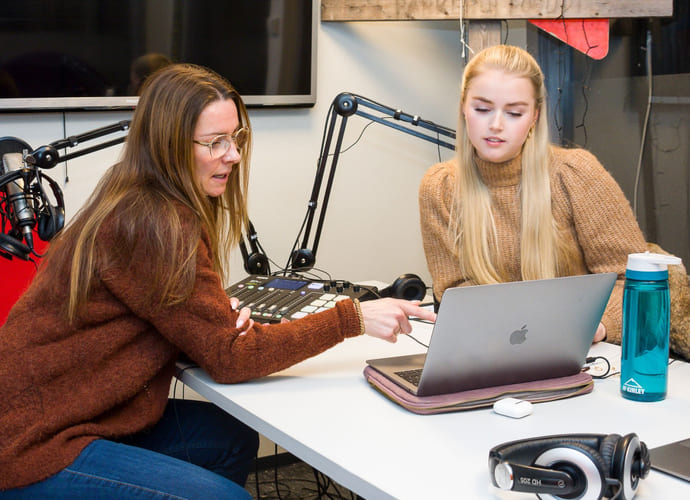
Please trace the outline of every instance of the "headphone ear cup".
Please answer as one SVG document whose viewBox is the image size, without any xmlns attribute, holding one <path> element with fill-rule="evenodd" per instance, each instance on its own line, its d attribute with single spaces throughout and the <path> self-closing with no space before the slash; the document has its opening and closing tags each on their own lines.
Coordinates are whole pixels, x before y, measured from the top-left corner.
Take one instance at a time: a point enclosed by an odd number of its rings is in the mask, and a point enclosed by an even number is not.
<svg viewBox="0 0 690 500">
<path fill-rule="evenodd" d="M 55 221 L 56 233 L 57 233 L 63 229 L 65 224 L 65 210 L 63 206 L 59 206 L 55 207 L 54 206 L 55 212 L 56 223 Z"/>
<path fill-rule="evenodd" d="M 570 441 L 565 441 L 561 444 L 547 449 L 540 454 L 534 462 L 534 465 L 563 471 L 573 474 L 577 483 L 584 482 L 582 492 L 576 497 L 580 500 L 597 500 L 603 497 L 606 492 L 606 483 L 607 467 L 600 453 L 595 449 Z M 555 498 L 549 496 L 545 496 L 542 498 Z"/>
<path fill-rule="evenodd" d="M 37 229 L 39 237 L 44 241 L 49 241 L 64 227 L 64 209 L 61 207 L 57 207 L 47 204 L 47 211 L 38 215 L 38 224 Z"/>
<path fill-rule="evenodd" d="M 408 273 L 402 275 L 395 280 L 392 285 L 381 290 L 378 294 L 382 297 L 391 297 L 409 300 L 422 300 L 426 294 L 426 286 L 420 277 L 414 274 Z"/>
<path fill-rule="evenodd" d="M 9 259 L 12 256 L 28 261 L 31 251 L 29 247 L 20 241 L 10 236 L 0 232 L 0 255 L 7 256 Z"/>
<path fill-rule="evenodd" d="M 635 495 L 641 479 L 647 476 L 651 465 L 647 448 L 645 444 L 641 442 L 636 434 L 630 433 L 619 439 L 613 454 L 611 469 L 612 477 L 620 481 L 621 485 L 621 493 L 620 498 L 624 500 L 631 500 Z"/>
<path fill-rule="evenodd" d="M 599 451 L 606 466 L 607 473 L 607 477 L 621 477 L 616 475 L 616 468 L 614 465 L 614 456 L 622 438 L 619 434 L 610 434 L 603 439 L 599 447 Z"/>
<path fill-rule="evenodd" d="M 610 434 L 604 437 L 599 447 L 599 450 L 605 465 L 606 477 L 622 481 L 623 477 L 622 462 L 619 458 L 621 446 L 622 436 L 618 434 Z M 607 496 L 612 496 L 612 492 L 608 490 Z"/>
</svg>

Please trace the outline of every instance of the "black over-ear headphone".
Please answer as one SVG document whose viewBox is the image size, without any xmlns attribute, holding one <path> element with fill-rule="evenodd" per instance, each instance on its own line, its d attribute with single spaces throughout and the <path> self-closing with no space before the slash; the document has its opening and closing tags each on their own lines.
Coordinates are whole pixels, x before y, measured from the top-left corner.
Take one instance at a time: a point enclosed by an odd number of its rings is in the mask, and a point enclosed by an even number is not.
<svg viewBox="0 0 690 500">
<path fill-rule="evenodd" d="M 422 300 L 426 294 L 426 285 L 419 276 L 407 273 L 409 274 L 404 274 L 397 278 L 390 286 L 386 287 L 379 291 L 379 297 L 392 297 L 410 300 Z"/>
<path fill-rule="evenodd" d="M 243 258 L 245 271 L 250 274 L 257 275 L 270 275 L 270 268 L 269 259 L 263 251 L 259 242 L 257 233 L 251 221 L 248 221 L 247 228 L 247 237 L 251 251 L 251 255 L 248 250 L 243 238 L 239 244 L 240 250 Z"/>
<path fill-rule="evenodd" d="M 46 180 L 50 187 L 57 204 L 53 206 L 50 201 L 46 196 L 40 183 L 38 185 L 41 192 L 40 203 L 37 209 L 37 229 L 39 237 L 44 241 L 49 241 L 64 227 L 65 221 L 65 208 L 63 195 L 58 183 L 46 175 L 41 174 L 41 179 Z"/>
<path fill-rule="evenodd" d="M 651 464 L 647 446 L 632 432 L 624 436 L 616 434 L 580 434 L 548 436 L 509 442 L 494 447 L 489 453 L 489 470 L 492 484 L 502 489 L 535 493 L 541 498 L 557 498 L 598 499 L 615 497 L 624 500 L 631 500 L 635 495 L 640 481 L 649 474 Z"/>
</svg>

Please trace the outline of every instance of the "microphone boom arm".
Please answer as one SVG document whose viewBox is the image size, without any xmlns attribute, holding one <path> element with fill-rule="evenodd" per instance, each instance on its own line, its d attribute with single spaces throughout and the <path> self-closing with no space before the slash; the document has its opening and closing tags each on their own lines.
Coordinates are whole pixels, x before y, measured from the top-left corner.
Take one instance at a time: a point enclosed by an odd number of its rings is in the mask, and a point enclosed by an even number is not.
<svg viewBox="0 0 690 500">
<path fill-rule="evenodd" d="M 33 238 L 31 231 L 38 223 L 37 212 L 50 204 L 41 185 L 41 180 L 47 180 L 58 203 L 56 209 L 62 210 L 62 221 L 54 232 L 60 231 L 64 222 L 64 199 L 58 184 L 40 170 L 53 168 L 57 163 L 76 158 L 124 142 L 126 135 L 61 157 L 57 150 L 76 146 L 82 142 L 120 131 L 128 131 L 130 123 L 128 119 L 117 123 L 53 142 L 32 151 L 29 145 L 22 140 L 12 137 L 0 137 L 0 147 L 2 159 L 0 166 L 0 256 L 11 258 L 15 255 L 28 261 L 30 253 L 39 256 L 33 248 Z M 22 155 L 21 166 L 7 170 L 4 166 L 5 155 L 11 153 L 18 153 Z M 17 214 L 19 205 L 23 208 L 21 221 Z M 39 226 L 39 236 L 44 239 Z M 22 243 L 22 239 L 26 241 L 26 246 Z M 31 218 L 25 215 L 31 213 Z"/>
<path fill-rule="evenodd" d="M 325 130 L 311 197 L 308 203 L 301 245 L 299 249 L 293 249 L 287 269 L 308 270 L 314 266 L 331 190 L 338 161 L 341 151 L 345 128 L 349 117 L 356 115 L 438 145 L 451 150 L 455 149 L 454 142 L 445 141 L 441 136 L 455 139 L 456 135 L 454 130 L 423 119 L 416 115 L 411 115 L 400 110 L 389 107 L 362 96 L 350 93 L 340 93 L 335 98 L 331 106 Z M 319 203 L 318 198 L 329 158 L 330 164 L 326 186 L 317 223 L 316 231 L 311 247 L 309 243 L 310 233 Z M 331 146 L 338 118 L 341 119 L 334 148 L 331 152 Z M 380 117 L 362 109 L 363 106 L 381 114 Z M 402 122 L 402 124 L 386 119 L 386 117 Z M 426 133 L 426 130 L 433 132 L 433 134 Z M 295 243 L 301 238 L 299 234 Z"/>
<path fill-rule="evenodd" d="M 60 157 L 58 150 L 70 147 L 74 147 L 83 142 L 121 131 L 128 131 L 130 123 L 129 119 L 120 121 L 120 122 L 89 131 L 75 136 L 70 136 L 53 142 L 48 145 L 40 147 L 28 154 L 26 158 L 27 163 L 45 169 L 53 168 L 56 164 L 62 162 L 72 159 L 124 142 L 127 136 L 124 136 Z"/>
</svg>

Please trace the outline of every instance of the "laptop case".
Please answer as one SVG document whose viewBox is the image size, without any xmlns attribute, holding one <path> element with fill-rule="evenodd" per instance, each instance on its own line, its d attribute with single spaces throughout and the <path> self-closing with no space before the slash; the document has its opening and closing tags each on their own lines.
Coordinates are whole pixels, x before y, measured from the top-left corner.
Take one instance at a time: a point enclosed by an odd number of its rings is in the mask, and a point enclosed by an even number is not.
<svg viewBox="0 0 690 500">
<path fill-rule="evenodd" d="M 364 370 L 364 375 L 367 381 L 376 389 L 391 400 L 410 411 L 419 414 L 434 414 L 473 409 L 492 406 L 495 401 L 507 397 L 512 397 L 534 402 L 543 402 L 566 398 L 589 393 L 593 391 L 593 381 L 590 374 L 583 372 L 570 376 L 470 390 L 447 394 L 428 396 L 417 396 L 404 389 L 371 367 L 367 365 Z"/>
</svg>

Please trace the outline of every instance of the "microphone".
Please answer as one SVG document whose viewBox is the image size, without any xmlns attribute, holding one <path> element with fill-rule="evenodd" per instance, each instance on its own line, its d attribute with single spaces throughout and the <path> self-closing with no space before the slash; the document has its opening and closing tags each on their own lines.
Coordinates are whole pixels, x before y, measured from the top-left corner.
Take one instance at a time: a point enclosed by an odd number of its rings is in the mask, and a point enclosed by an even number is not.
<svg viewBox="0 0 690 500">
<path fill-rule="evenodd" d="M 8 200 L 12 205 L 12 226 L 21 233 L 29 249 L 33 251 L 33 235 L 32 231 L 36 224 L 36 215 L 31 200 L 31 195 L 27 196 L 26 190 L 27 186 L 25 183 L 26 179 L 17 179 L 16 181 L 7 183 L 7 190 Z M 8 174 L 14 171 L 21 172 L 24 168 L 23 153 L 5 153 L 2 157 L 4 169 Z"/>
</svg>

